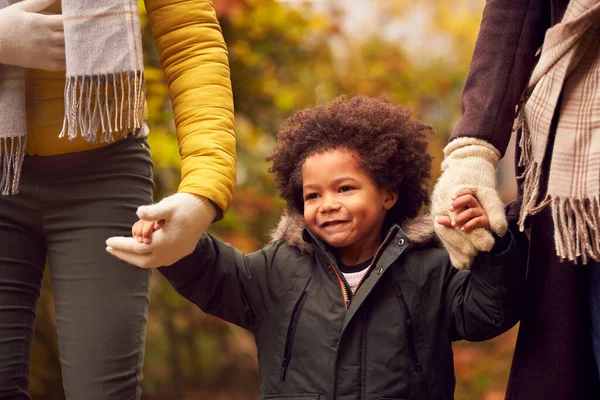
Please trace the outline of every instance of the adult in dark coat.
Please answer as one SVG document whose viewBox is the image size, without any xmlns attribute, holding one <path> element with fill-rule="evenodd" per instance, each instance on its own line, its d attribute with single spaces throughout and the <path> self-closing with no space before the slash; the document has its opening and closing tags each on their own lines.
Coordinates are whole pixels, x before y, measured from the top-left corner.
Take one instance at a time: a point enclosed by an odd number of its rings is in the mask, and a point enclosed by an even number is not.
<svg viewBox="0 0 600 400">
<path fill-rule="evenodd" d="M 561 262 L 555 251 L 552 216 L 549 207 L 529 218 L 530 236 L 530 249 L 524 311 L 520 327 L 506 396 L 508 400 L 569 399 L 600 398 L 597 371 L 591 346 L 588 291 L 590 266 Z M 490 0 L 486 3 L 480 30 L 462 97 L 463 117 L 452 134 L 450 141 L 480 139 L 498 149 L 498 158 L 503 156 L 510 139 L 517 105 L 535 65 L 538 50 L 542 44 L 547 30 L 561 21 L 569 2 L 568 0 Z M 509 222 L 519 220 L 522 192 L 519 187 L 519 197 L 508 209 L 507 218 Z M 549 167 L 547 162 L 543 167 L 541 193 L 545 193 Z M 550 143 L 555 139 L 556 115 L 550 133 Z"/>
</svg>

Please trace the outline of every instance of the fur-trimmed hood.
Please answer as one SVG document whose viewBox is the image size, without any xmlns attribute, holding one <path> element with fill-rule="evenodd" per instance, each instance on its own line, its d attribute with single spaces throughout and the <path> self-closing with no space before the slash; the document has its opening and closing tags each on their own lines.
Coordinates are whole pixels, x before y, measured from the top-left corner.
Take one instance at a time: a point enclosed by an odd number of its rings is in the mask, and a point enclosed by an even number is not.
<svg viewBox="0 0 600 400">
<path fill-rule="evenodd" d="M 303 216 L 297 212 L 287 211 L 282 216 L 277 226 L 271 233 L 271 240 L 274 241 L 283 239 L 288 244 L 297 248 L 304 253 L 312 254 L 313 248 L 311 244 L 303 240 L 303 231 L 306 227 L 306 223 Z M 410 220 L 403 224 L 401 228 L 408 238 L 412 247 L 439 247 L 440 244 L 434 231 L 432 218 L 428 214 Z"/>
</svg>

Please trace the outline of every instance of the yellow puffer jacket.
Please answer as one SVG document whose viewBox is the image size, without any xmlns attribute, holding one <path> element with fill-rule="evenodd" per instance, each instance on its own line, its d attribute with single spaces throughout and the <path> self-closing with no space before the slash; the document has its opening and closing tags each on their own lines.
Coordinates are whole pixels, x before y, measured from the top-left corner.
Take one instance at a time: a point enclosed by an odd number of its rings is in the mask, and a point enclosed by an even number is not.
<svg viewBox="0 0 600 400">
<path fill-rule="evenodd" d="M 235 182 L 236 168 L 235 136 L 233 126 L 233 102 L 226 46 L 215 13 L 212 0 L 145 0 L 148 17 L 162 66 L 166 76 L 172 102 L 181 159 L 181 180 L 179 191 L 201 195 L 212 201 L 224 214 L 230 205 Z M 72 141 L 57 138 L 62 124 L 64 105 L 63 97 L 65 77 L 63 72 L 28 70 L 28 154 L 46 156 L 88 150 L 105 145 L 104 143 L 89 143 L 80 137 Z M 61 12 L 57 9 L 50 12 Z"/>
<path fill-rule="evenodd" d="M 235 183 L 236 167 L 235 137 L 233 127 L 233 104 L 227 51 L 211 0 L 145 0 L 149 20 L 160 58 L 167 80 L 173 107 L 180 152 L 182 158 L 181 169 L 182 179 L 178 191 L 201 195 L 213 201 L 224 213 L 230 204 Z"/>
</svg>

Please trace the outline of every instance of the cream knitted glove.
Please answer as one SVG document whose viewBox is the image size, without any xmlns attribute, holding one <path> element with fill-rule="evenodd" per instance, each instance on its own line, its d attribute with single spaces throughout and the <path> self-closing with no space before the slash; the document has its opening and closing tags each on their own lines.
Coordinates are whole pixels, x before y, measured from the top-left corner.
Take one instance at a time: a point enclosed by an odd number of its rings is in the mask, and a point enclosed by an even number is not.
<svg viewBox="0 0 600 400">
<path fill-rule="evenodd" d="M 24 67 L 56 71 L 65 70 L 65 46 L 62 15 L 45 15 L 39 13 L 57 0 L 25 0 L 0 9 L 0 63 Z"/>
<path fill-rule="evenodd" d="M 153 233 L 151 244 L 139 243 L 134 237 L 110 237 L 106 242 L 108 252 L 120 259 L 143 268 L 153 268 L 170 265 L 192 253 L 201 236 L 216 216 L 216 210 L 206 198 L 192 194 L 181 192 L 165 198 L 158 203 L 153 205 L 139 207 L 137 213 L 139 218 L 148 221 L 166 220 L 164 226 Z"/>
<path fill-rule="evenodd" d="M 432 194 L 431 209 L 435 230 L 449 254 L 452 264 L 460 270 L 469 267 L 478 251 L 490 251 L 494 244 L 494 239 L 491 233 L 481 227 L 466 233 L 456 228 L 445 227 L 437 223 L 437 217 L 442 216 L 449 216 L 453 222 L 457 213 L 449 211 L 453 195 L 464 188 L 472 190 L 475 196 L 487 214 L 490 224 L 491 230 L 500 236 L 504 235 L 507 229 L 507 224 L 503 204 L 496 189 L 496 170 L 500 157 L 500 152 L 493 146 L 484 140 L 472 138 L 459 138 L 450 142 L 444 150 L 445 159 L 442 164 L 442 174 L 437 183 Z"/>
</svg>

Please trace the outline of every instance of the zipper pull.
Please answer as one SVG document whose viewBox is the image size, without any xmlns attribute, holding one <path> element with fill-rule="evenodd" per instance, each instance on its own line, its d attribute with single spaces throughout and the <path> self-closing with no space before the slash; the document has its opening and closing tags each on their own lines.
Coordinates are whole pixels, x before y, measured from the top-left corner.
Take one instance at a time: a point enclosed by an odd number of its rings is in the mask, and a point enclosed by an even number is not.
<svg viewBox="0 0 600 400">
<path fill-rule="evenodd" d="M 350 301 L 348 298 L 345 302 L 346 309 L 349 309 L 350 305 Z"/>
</svg>

